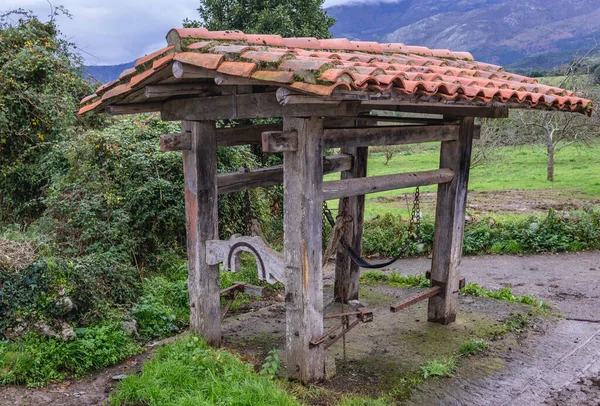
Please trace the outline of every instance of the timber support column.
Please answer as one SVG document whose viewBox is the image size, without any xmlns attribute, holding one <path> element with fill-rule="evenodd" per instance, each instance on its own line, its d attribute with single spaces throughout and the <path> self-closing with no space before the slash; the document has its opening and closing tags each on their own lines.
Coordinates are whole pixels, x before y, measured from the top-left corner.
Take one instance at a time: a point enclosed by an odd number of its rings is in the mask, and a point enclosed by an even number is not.
<svg viewBox="0 0 600 406">
<path fill-rule="evenodd" d="M 221 327 L 219 269 L 219 265 L 206 265 L 206 241 L 218 238 L 217 182 L 216 129 L 214 121 L 182 121 L 182 131 L 191 133 L 191 150 L 183 151 L 188 263 L 188 283 L 190 302 L 190 330 L 200 333 L 205 340 L 212 346 L 220 346 L 221 338 Z"/>
<path fill-rule="evenodd" d="M 295 131 L 297 135 L 297 151 L 284 152 L 284 247 L 287 283 L 285 287 L 286 315 L 286 345 L 288 369 L 288 377 L 306 383 L 321 380 L 324 376 L 324 350 L 322 345 L 312 346 L 310 341 L 321 336 L 323 332 L 322 230 L 323 119 L 314 117 L 308 118 L 284 117 L 284 131 Z"/>
<path fill-rule="evenodd" d="M 340 244 L 336 254 L 335 281 L 334 293 L 336 302 L 346 302 L 349 300 L 358 300 L 360 277 L 360 267 L 352 261 L 344 248 Z M 339 199 L 338 211 L 338 215 L 348 216 L 353 220 L 345 230 L 344 237 L 347 243 L 360 255 L 362 248 L 362 238 L 364 215 L 365 195 L 356 195 L 358 196 L 346 197 Z M 341 179 L 346 179 L 366 177 L 367 173 L 368 147 L 356 147 L 352 148 L 342 148 L 339 153 L 352 155 L 352 170 L 342 172 Z"/>
<path fill-rule="evenodd" d="M 462 254 L 465 214 L 474 124 L 474 119 L 470 117 L 461 118 L 458 140 L 441 142 L 440 168 L 451 168 L 454 172 L 454 177 L 451 182 L 438 185 L 431 276 L 431 286 L 441 286 L 442 293 L 429 299 L 428 312 L 428 321 L 444 324 L 455 322 L 457 308 L 459 285 L 459 270 Z"/>
</svg>

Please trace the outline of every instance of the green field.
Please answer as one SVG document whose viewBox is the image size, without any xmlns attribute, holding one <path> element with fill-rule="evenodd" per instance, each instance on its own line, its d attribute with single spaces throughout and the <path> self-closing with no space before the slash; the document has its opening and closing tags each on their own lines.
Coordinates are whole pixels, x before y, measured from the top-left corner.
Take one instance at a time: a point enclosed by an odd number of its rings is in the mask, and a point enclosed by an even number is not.
<svg viewBox="0 0 600 406">
<path fill-rule="evenodd" d="M 551 189 L 567 193 L 574 191 L 595 198 L 600 197 L 600 142 L 596 142 L 592 147 L 573 145 L 564 148 L 555 156 L 555 182 L 546 181 L 546 156 L 533 146 L 521 146 L 501 147 L 499 160 L 472 169 L 469 182 L 469 191 L 535 190 Z M 370 154 L 368 165 L 368 176 L 372 176 L 434 169 L 439 166 L 439 144 L 423 144 L 418 146 L 413 146 L 392 158 L 388 165 L 384 165 L 385 158 L 383 153 Z M 368 195 L 366 207 L 366 218 L 371 218 L 378 214 L 397 211 L 397 205 L 373 201 L 374 198 L 385 196 L 395 196 L 407 193 L 413 193 L 415 189 L 405 189 L 382 192 Z M 436 186 L 421 187 L 421 191 L 436 191 Z M 336 179 L 337 174 L 326 175 L 326 180 Z"/>
</svg>

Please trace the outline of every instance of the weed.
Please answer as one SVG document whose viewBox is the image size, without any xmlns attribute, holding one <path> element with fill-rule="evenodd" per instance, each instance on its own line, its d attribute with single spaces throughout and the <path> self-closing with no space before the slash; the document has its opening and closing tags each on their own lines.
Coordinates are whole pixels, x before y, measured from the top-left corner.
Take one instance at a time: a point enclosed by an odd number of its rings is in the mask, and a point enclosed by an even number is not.
<svg viewBox="0 0 600 406">
<path fill-rule="evenodd" d="M 469 341 L 465 342 L 459 346 L 459 355 L 465 356 L 474 355 L 484 351 L 489 348 L 489 344 L 484 340 L 477 339 L 473 338 L 470 338 Z"/>
<path fill-rule="evenodd" d="M 382 398 L 374 399 L 366 397 L 358 397 L 355 396 L 351 397 L 343 397 L 341 401 L 336 406 L 385 406 L 389 405 L 386 398 Z"/>
<path fill-rule="evenodd" d="M 457 366 L 457 361 L 455 357 L 449 357 L 437 360 L 432 360 L 420 366 L 421 375 L 425 379 L 432 377 L 450 377 L 453 373 Z"/>
<path fill-rule="evenodd" d="M 281 361 L 278 350 L 272 348 L 268 353 L 262 366 L 260 373 L 260 375 L 269 376 L 272 378 L 274 378 L 279 370 Z"/>
<path fill-rule="evenodd" d="M 406 288 L 424 288 L 430 286 L 430 282 L 423 274 L 413 275 L 403 275 L 393 271 L 388 275 L 378 270 L 373 271 L 367 271 L 361 274 L 361 281 L 366 284 L 384 283 L 392 286 Z"/>
<path fill-rule="evenodd" d="M 472 296 L 485 297 L 500 300 L 530 305 L 542 311 L 547 311 L 552 307 L 549 303 L 540 300 L 530 295 L 518 296 L 514 295 L 510 287 L 506 287 L 498 290 L 488 290 L 473 282 L 467 284 L 461 291 L 462 294 Z"/>
</svg>

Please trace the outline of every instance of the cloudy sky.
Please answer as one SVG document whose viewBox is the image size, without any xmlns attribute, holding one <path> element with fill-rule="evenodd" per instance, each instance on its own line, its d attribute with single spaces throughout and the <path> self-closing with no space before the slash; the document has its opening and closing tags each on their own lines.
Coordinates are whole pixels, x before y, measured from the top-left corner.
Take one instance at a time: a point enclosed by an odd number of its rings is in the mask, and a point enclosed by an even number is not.
<svg viewBox="0 0 600 406">
<path fill-rule="evenodd" d="M 73 16 L 72 20 L 62 16 L 57 20 L 61 30 L 66 37 L 77 44 L 88 65 L 109 65 L 129 62 L 145 54 L 165 46 L 164 36 L 170 28 L 180 27 L 184 17 L 197 18 L 198 0 L 53 0 L 52 4 L 61 4 L 67 8 Z M 0 0 L 0 13 L 19 8 L 30 10 L 45 20 L 51 9 L 47 0 Z M 376 0 L 325 0 L 325 6 L 361 1 L 378 1 Z"/>
</svg>

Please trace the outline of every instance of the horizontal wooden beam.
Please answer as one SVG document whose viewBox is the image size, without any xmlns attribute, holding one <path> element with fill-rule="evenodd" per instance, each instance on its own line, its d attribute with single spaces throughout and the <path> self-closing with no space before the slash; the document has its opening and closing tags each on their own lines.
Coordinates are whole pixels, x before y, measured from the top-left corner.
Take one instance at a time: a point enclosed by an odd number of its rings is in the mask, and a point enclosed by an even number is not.
<svg viewBox="0 0 600 406">
<path fill-rule="evenodd" d="M 380 176 L 360 178 L 346 179 L 335 181 L 323 182 L 323 200 L 329 200 L 362 195 L 384 191 L 400 189 L 404 188 L 437 184 L 450 182 L 454 176 L 454 172 L 450 169 L 443 168 L 435 170 Z"/>
<path fill-rule="evenodd" d="M 349 148 L 354 147 L 394 145 L 429 142 L 457 140 L 459 132 L 459 127 L 455 125 L 407 125 L 403 126 L 378 126 L 362 128 L 353 128 L 325 129 L 323 137 L 324 148 L 345 147 Z"/>
<path fill-rule="evenodd" d="M 259 187 L 266 187 L 283 183 L 283 165 L 279 165 L 274 167 L 251 170 L 245 170 L 238 172 L 217 175 L 218 194 L 232 193 Z M 323 170 L 324 174 L 343 171 L 350 170 L 352 166 L 352 156 L 344 154 L 329 156 L 323 158 Z"/>
<path fill-rule="evenodd" d="M 285 106 L 280 105 L 273 91 L 264 93 L 240 94 L 235 95 L 179 99 L 166 101 L 161 111 L 162 119 L 167 121 L 184 120 L 196 121 L 200 120 L 247 119 L 290 116 L 303 117 L 341 117 L 356 116 L 361 112 L 365 110 L 360 107 L 360 103 L 346 102 L 340 102 L 330 105 L 320 105 L 304 104 Z"/>
<path fill-rule="evenodd" d="M 282 124 L 264 124 L 266 125 L 243 126 L 227 128 L 222 128 L 217 130 L 217 147 L 226 147 L 251 144 L 261 144 L 261 134 L 264 132 L 281 130 Z M 160 148 L 162 152 L 173 151 L 178 151 L 189 150 L 191 147 L 191 135 L 188 133 L 178 133 L 176 134 L 164 134 L 160 136 Z"/>
<path fill-rule="evenodd" d="M 107 115 L 111 116 L 131 114 L 136 114 L 161 111 L 163 106 L 163 102 L 151 102 L 149 103 L 136 103 L 116 105 L 111 105 L 106 107 L 106 111 Z"/>
<path fill-rule="evenodd" d="M 262 151 L 267 152 L 275 153 L 277 152 L 296 151 L 298 146 L 297 131 L 270 131 L 262 133 Z"/>
<path fill-rule="evenodd" d="M 172 73 L 175 78 L 182 79 L 213 79 L 216 75 L 216 71 L 208 69 L 204 69 L 196 66 L 183 63 L 179 61 L 174 61 L 172 68 Z"/>
<path fill-rule="evenodd" d="M 201 83 L 180 83 L 176 84 L 152 85 L 145 86 L 144 93 L 146 98 L 165 98 L 177 96 L 193 95 L 212 94 L 219 90 L 218 86 L 210 83 L 203 84 Z"/>
</svg>

